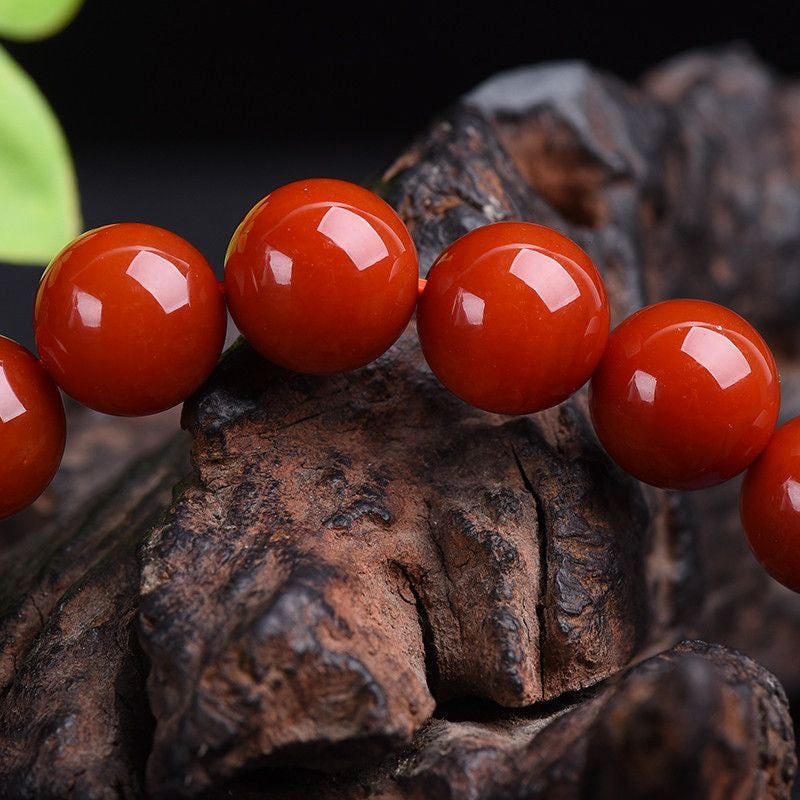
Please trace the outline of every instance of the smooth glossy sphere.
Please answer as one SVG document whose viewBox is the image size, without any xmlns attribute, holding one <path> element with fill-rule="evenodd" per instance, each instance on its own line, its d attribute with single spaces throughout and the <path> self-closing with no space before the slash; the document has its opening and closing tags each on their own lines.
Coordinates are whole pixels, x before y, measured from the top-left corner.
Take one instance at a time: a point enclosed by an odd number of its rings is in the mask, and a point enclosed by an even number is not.
<svg viewBox="0 0 800 800">
<path fill-rule="evenodd" d="M 405 226 L 392 208 L 376 195 L 356 185 L 337 180 L 317 179 L 291 183 L 272 192 L 251 210 L 235 232 L 228 249 L 225 268 L 226 294 L 232 317 L 243 335 L 265 358 L 294 371 L 319 374 L 341 372 L 361 367 L 381 355 L 401 334 L 413 313 L 417 292 L 418 266 L 414 244 Z"/>
<path fill-rule="evenodd" d="M 800 417 L 796 417 L 778 429 L 761 455 L 747 471 L 741 490 L 740 513 L 749 543 L 756 557 L 773 577 L 791 589 L 800 592 Z"/>
<path fill-rule="evenodd" d="M 65 443 L 65 417 L 61 397 L 53 381 L 29 351 L 5 337 L 0 337 L 0 518 L 10 516 L 33 502 L 49 484 L 60 463 Z"/>
<path fill-rule="evenodd" d="M 182 402 L 207 378 L 219 358 L 225 337 L 226 315 L 221 289 L 206 259 L 190 244 L 171 232 L 148 225 L 129 223 L 111 225 L 86 233 L 68 246 L 51 262 L 40 283 L 35 306 L 35 334 L 37 347 L 47 370 L 67 393 L 87 406 L 106 413 L 133 416 L 159 412 Z"/>
<path fill-rule="evenodd" d="M 612 333 L 604 356 L 590 386 L 591 413 L 598 436 L 611 456 L 626 470 L 648 484 L 671 489 L 697 489 L 721 483 L 745 469 L 764 449 L 775 427 L 779 405 L 779 379 L 772 353 L 756 330 L 737 314 L 719 305 L 699 300 L 671 300 L 648 307 L 629 317 Z"/>
<path fill-rule="evenodd" d="M 423 352 L 434 373 L 448 389 L 468 403 L 488 411 L 507 414 L 532 413 L 564 401 L 587 381 L 605 349 L 609 331 L 609 310 L 604 283 L 587 254 L 571 240 L 552 229 L 529 223 L 503 222 L 476 229 L 450 245 L 433 264 L 418 305 L 417 324 Z"/>
</svg>

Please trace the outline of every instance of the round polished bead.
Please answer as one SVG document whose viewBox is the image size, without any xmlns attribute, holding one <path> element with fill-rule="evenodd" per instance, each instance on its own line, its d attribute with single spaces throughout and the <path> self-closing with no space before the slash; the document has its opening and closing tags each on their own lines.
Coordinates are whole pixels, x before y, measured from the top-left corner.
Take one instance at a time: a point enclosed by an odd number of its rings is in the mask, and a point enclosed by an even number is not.
<svg viewBox="0 0 800 800">
<path fill-rule="evenodd" d="M 359 186 L 338 180 L 316 179 L 292 183 L 277 189 L 259 202 L 246 216 L 230 241 L 225 266 L 225 288 L 231 314 L 240 331 L 258 352 L 276 364 L 298 372 L 321 374 L 351 370 L 367 364 L 386 351 L 404 330 L 413 312 L 417 293 L 418 265 L 414 243 L 399 216 L 380 197 Z"/>
<path fill-rule="evenodd" d="M 561 403 L 587 381 L 603 353 L 609 332 L 609 308 L 603 281 L 586 253 L 574 242 L 552 229 L 530 223 L 502 222 L 475 229 L 449 246 L 433 264 L 418 305 L 417 324 L 423 352 L 434 373 L 449 390 L 470 404 L 496 413 L 517 414 L 534 412 Z"/>
<path fill-rule="evenodd" d="M 219 358 L 226 332 L 226 311 L 220 287 L 207 261 L 192 245 L 171 232 L 148 225 L 129 223 L 106 226 L 85 234 L 65 248 L 49 265 L 39 286 L 35 306 L 35 341 L 46 369 L 66 392 L 86 406 L 110 414 L 135 416 L 159 412 L 182 402 L 207 378 Z"/>
<path fill-rule="evenodd" d="M 770 350 L 755 329 L 737 314 L 717 304 L 696 300 L 671 300 L 647 307 L 629 317 L 612 333 L 605 353 L 590 385 L 590 408 L 596 432 L 609 454 L 626 470 L 646 483 L 670 489 L 697 489 L 721 483 L 745 469 L 766 446 L 776 423 L 780 396 L 777 369 Z"/>
<path fill-rule="evenodd" d="M 65 443 L 65 416 L 61 397 L 53 381 L 33 356 L 22 346 L 4 337 L 0 337 L 0 518 L 10 516 L 33 502 L 49 484 L 60 463 Z"/>
<path fill-rule="evenodd" d="M 800 592 L 800 417 L 796 417 L 778 429 L 763 452 L 747 471 L 741 490 L 740 513 L 750 546 L 758 560 L 774 578 L 791 589 Z"/>
</svg>

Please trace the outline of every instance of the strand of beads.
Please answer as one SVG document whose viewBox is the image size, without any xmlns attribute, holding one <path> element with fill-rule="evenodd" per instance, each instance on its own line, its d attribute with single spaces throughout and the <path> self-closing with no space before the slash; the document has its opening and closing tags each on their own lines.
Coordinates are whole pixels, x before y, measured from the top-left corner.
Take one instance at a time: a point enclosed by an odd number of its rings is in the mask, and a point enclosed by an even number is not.
<svg viewBox="0 0 800 800">
<path fill-rule="evenodd" d="M 560 403 L 590 380 L 590 410 L 597 434 L 611 457 L 638 479 L 666 489 L 697 489 L 723 482 L 750 467 L 742 490 L 742 517 L 754 553 L 777 579 L 800 591 L 800 419 L 787 424 L 773 436 L 781 398 L 776 363 L 759 333 L 742 318 L 717 304 L 694 300 L 671 300 L 640 310 L 609 333 L 609 305 L 603 281 L 588 255 L 577 244 L 550 228 L 523 222 L 498 223 L 477 229 L 450 245 L 435 261 L 425 281 L 419 281 L 417 255 L 410 234 L 394 210 L 373 193 L 347 182 L 319 179 L 293 183 L 271 192 L 248 213 L 234 234 L 226 255 L 224 284 L 219 286 L 205 258 L 187 242 L 168 231 L 142 224 L 114 224 L 82 235 L 58 254 L 44 273 L 35 301 L 35 338 L 41 361 L 10 340 L 0 338 L 0 516 L 11 515 L 34 500 L 53 476 L 64 448 L 64 410 L 56 386 L 93 409 L 119 415 L 148 415 L 182 402 L 204 382 L 218 360 L 224 341 L 227 306 L 244 337 L 267 359 L 294 371 L 321 374 L 357 369 L 383 354 L 401 334 L 415 312 L 423 354 L 442 383 L 464 401 L 497 414 L 533 413 Z"/>
</svg>

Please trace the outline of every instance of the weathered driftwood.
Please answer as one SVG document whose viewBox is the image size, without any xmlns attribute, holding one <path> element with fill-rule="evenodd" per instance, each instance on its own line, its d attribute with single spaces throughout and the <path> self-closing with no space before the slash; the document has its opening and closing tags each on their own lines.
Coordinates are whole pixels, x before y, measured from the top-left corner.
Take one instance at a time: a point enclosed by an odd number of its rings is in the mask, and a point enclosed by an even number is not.
<svg viewBox="0 0 800 800">
<path fill-rule="evenodd" d="M 290 751 L 295 762 L 340 764 L 404 745 L 431 714 L 437 701 L 466 696 L 484 697 L 506 706 L 522 706 L 590 685 L 620 669 L 670 614 L 648 580 L 649 555 L 674 543 L 664 508 L 603 457 L 578 402 L 532 419 L 503 420 L 471 410 L 438 388 L 421 364 L 417 343 L 409 335 L 384 359 L 357 374 L 324 379 L 299 376 L 264 365 L 247 346 L 230 353 L 203 394 L 187 408 L 185 420 L 195 435 L 196 478 L 143 548 L 141 639 L 153 664 L 148 687 L 158 725 L 149 769 L 152 786 L 199 787 Z"/>
<path fill-rule="evenodd" d="M 171 496 L 173 486 L 189 469 L 186 444 L 179 435 L 166 445 L 135 465 L 96 501 L 50 530 L 45 542 L 32 535 L 9 553 L 3 563 L 3 586 L 0 625 L 0 798 L 135 797 L 142 793 L 142 776 L 154 724 L 144 695 L 147 666 L 136 636 L 139 568 L 135 550 L 144 532 L 158 520 Z"/>
<path fill-rule="evenodd" d="M 282 770 L 245 777 L 222 791 L 206 794 L 205 800 L 235 796 L 241 800 L 318 798 L 322 800 L 353 800 L 370 796 L 387 800 L 505 800 L 509 798 L 591 798 L 595 800 L 672 800 L 679 797 L 726 798 L 783 797 L 795 770 L 794 752 L 786 744 L 791 737 L 788 718 L 777 708 L 774 697 L 783 695 L 779 685 L 764 669 L 735 652 L 701 642 L 684 642 L 595 689 L 516 712 L 485 705 L 450 706 L 419 730 L 411 749 L 369 770 L 337 776 Z"/>
<path fill-rule="evenodd" d="M 352 375 L 318 378 L 290 374 L 264 362 L 246 345 L 235 346 L 183 413 L 194 439 L 194 472 L 149 534 L 183 468 L 179 443 L 131 471 L 74 533 L 56 518 L 29 549 L 30 569 L 7 556 L 0 564 L 0 662 L 0 782 L 10 797 L 140 797 L 145 783 L 152 796 L 382 798 L 786 797 L 794 774 L 793 739 L 783 690 L 765 671 L 735 652 L 703 643 L 682 644 L 625 672 L 630 661 L 669 647 L 699 624 L 732 640 L 740 629 L 703 604 L 700 555 L 714 536 L 738 536 L 728 498 L 721 510 L 642 486 L 610 464 L 591 432 L 583 394 L 542 415 L 510 420 L 470 409 L 439 387 L 423 363 L 412 329 L 384 358 Z M 454 107 L 387 171 L 383 191 L 411 226 L 425 270 L 440 248 L 477 224 L 519 217 L 555 225 L 585 244 L 608 280 L 616 320 L 647 301 L 672 294 L 697 294 L 730 302 L 766 328 L 792 359 L 794 308 L 800 293 L 800 188 L 792 126 L 795 95 L 745 55 L 726 53 L 686 57 L 662 68 L 636 90 L 578 64 L 535 68 L 488 82 Z M 708 571 L 711 600 L 724 607 L 721 569 Z M 787 598 L 776 615 L 786 631 L 799 605 Z M 735 564 L 744 581 L 760 573 L 751 558 Z"/>
</svg>

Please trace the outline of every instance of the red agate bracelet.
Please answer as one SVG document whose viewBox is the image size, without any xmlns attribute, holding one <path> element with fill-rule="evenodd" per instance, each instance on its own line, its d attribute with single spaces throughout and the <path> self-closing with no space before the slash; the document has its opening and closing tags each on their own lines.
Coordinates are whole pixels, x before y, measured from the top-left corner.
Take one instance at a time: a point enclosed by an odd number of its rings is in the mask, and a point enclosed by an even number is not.
<svg viewBox="0 0 800 800">
<path fill-rule="evenodd" d="M 789 422 L 773 436 L 779 409 L 779 379 L 774 359 L 759 333 L 733 311 L 699 300 L 670 300 L 640 310 L 609 333 L 609 305 L 603 280 L 586 252 L 556 230 L 525 222 L 501 222 L 476 229 L 449 246 L 435 261 L 426 280 L 419 280 L 414 241 L 397 213 L 375 194 L 347 182 L 319 179 L 293 183 L 271 192 L 250 211 L 234 234 L 226 255 L 224 284 L 218 284 L 204 256 L 177 235 L 145 224 L 117 224 L 91 231 L 68 245 L 46 269 L 36 295 L 34 326 L 40 362 L 18 344 L 0 337 L 0 517 L 15 513 L 40 495 L 57 469 L 65 445 L 65 416 L 56 385 L 88 407 L 118 415 L 147 415 L 183 402 L 207 378 L 222 352 L 227 306 L 240 331 L 262 356 L 290 370 L 320 374 L 356 369 L 378 357 L 402 334 L 415 309 L 422 352 L 439 380 L 463 401 L 502 415 L 531 413 L 559 404 L 590 380 L 590 410 L 598 437 L 614 460 L 640 480 L 667 489 L 696 489 L 722 482 L 750 467 L 742 490 L 742 519 L 754 552 L 773 576 L 800 591 L 800 421 Z"/>
</svg>

